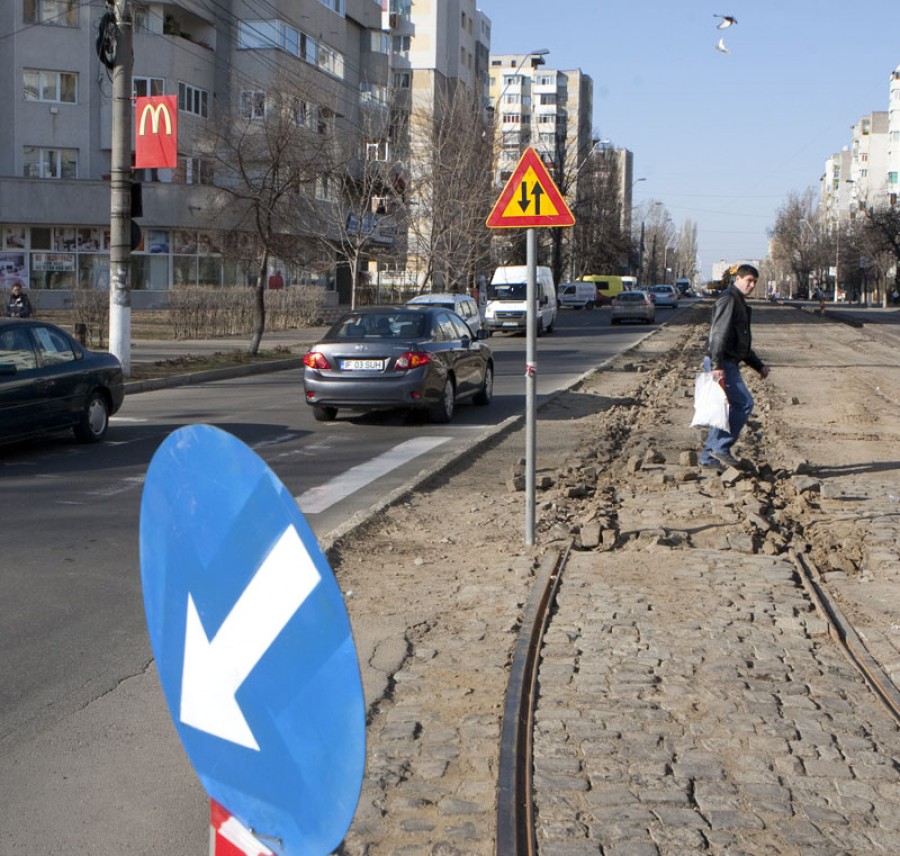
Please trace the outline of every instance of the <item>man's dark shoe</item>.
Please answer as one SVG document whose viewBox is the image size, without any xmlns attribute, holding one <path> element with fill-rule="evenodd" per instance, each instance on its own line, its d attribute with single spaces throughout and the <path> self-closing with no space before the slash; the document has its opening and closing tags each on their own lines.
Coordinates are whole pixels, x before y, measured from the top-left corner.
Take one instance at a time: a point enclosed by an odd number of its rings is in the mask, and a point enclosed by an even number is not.
<svg viewBox="0 0 900 856">
<path fill-rule="evenodd" d="M 704 460 L 703 458 L 698 462 L 701 468 L 713 470 L 718 473 L 722 473 L 725 469 L 724 465 L 714 458 Z"/>
<path fill-rule="evenodd" d="M 725 452 L 719 453 L 715 452 L 711 455 L 719 462 L 726 467 L 734 467 L 742 470 L 745 466 L 744 462 L 734 456 L 729 452 Z"/>
</svg>

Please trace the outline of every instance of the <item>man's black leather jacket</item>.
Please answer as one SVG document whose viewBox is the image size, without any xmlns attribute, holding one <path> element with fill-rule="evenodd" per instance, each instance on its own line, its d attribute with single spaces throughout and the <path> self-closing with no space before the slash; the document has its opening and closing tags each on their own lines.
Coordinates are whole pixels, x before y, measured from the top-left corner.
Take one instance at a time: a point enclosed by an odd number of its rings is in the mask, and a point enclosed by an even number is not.
<svg viewBox="0 0 900 856">
<path fill-rule="evenodd" d="M 751 310 L 743 294 L 732 284 L 725 291 L 714 306 L 708 342 L 708 351 L 712 369 L 722 369 L 726 361 L 738 363 L 745 362 L 758 372 L 764 365 L 752 349 L 752 342 L 750 320 Z"/>
</svg>

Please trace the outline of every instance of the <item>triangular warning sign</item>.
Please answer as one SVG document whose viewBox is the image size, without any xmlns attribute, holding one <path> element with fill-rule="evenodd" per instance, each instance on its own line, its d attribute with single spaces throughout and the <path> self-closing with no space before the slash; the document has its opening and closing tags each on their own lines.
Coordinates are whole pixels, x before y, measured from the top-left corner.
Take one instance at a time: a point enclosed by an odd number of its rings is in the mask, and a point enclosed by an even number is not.
<svg viewBox="0 0 900 856">
<path fill-rule="evenodd" d="M 575 219 L 536 151 L 529 146 L 524 152 L 517 166 L 506 185 L 486 222 L 488 228 L 518 228 L 572 226 Z"/>
</svg>

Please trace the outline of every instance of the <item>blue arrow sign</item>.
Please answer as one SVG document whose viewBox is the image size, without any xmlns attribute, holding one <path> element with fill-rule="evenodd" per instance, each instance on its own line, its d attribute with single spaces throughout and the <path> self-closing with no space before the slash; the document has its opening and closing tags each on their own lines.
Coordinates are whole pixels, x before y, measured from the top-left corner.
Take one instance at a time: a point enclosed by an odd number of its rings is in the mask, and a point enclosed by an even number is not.
<svg viewBox="0 0 900 856">
<path fill-rule="evenodd" d="M 241 441 L 214 427 L 199 425 L 181 428 L 166 439 L 151 460 L 142 497 L 140 536 L 142 582 L 149 633 L 165 697 L 184 747 L 206 791 L 278 855 L 328 854 L 340 843 L 353 817 L 360 790 L 365 758 L 365 710 L 358 663 L 342 595 L 327 561 L 293 497 L 261 459 Z"/>
</svg>

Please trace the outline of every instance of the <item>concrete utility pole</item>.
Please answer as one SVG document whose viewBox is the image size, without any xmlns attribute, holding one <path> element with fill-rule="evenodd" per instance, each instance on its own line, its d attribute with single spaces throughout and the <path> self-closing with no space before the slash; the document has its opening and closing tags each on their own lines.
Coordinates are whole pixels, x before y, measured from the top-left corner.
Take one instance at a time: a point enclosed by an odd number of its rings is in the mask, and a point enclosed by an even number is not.
<svg viewBox="0 0 900 856">
<path fill-rule="evenodd" d="M 131 234 L 132 136 L 133 118 L 132 95 L 133 47 L 133 15 L 132 0 L 115 0 L 115 15 L 118 32 L 113 80 L 111 162 L 111 214 L 109 349 L 121 361 L 126 378 L 130 376 L 131 362 Z"/>
</svg>

